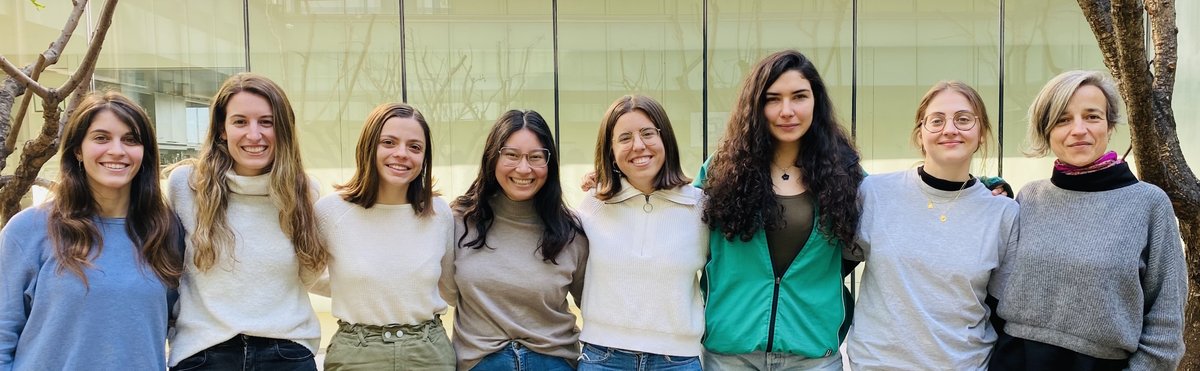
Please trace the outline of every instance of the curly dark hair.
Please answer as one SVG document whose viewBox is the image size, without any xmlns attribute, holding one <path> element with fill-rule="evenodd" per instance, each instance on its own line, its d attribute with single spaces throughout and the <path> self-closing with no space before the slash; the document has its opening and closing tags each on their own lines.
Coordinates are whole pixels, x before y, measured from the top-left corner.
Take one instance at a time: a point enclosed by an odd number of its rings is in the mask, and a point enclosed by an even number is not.
<svg viewBox="0 0 1200 371">
<path fill-rule="evenodd" d="M 552 137 L 550 128 L 542 116 L 535 111 L 509 110 L 496 121 L 487 137 L 478 175 L 464 195 L 458 197 L 450 206 L 462 216 L 463 227 L 477 230 L 474 240 L 466 241 L 469 234 L 464 234 L 458 238 L 457 246 L 478 249 L 488 246 L 487 242 L 488 232 L 495 218 L 494 210 L 488 200 L 503 191 L 495 175 L 500 149 L 511 135 L 521 130 L 530 130 L 549 151 L 546 182 L 533 198 L 534 207 L 544 226 L 539 246 L 543 261 L 554 264 L 561 251 L 577 237 L 585 238 L 580 219 L 568 208 L 563 200 L 559 172 L 559 154 Z"/>
<path fill-rule="evenodd" d="M 801 180 L 815 198 L 819 212 L 820 230 L 839 246 L 853 245 L 861 211 L 858 201 L 858 187 L 865 175 L 859 163 L 859 156 L 852 142 L 837 121 L 825 84 L 811 61 L 798 51 L 786 50 L 772 54 L 759 62 L 745 79 L 727 125 L 724 137 L 710 161 L 704 188 L 708 197 L 702 219 L 714 230 L 720 230 L 726 239 L 732 241 L 735 236 L 748 242 L 759 229 L 777 230 L 783 227 L 782 207 L 776 200 L 770 176 L 770 165 L 777 146 L 764 113 L 766 91 L 784 72 L 797 71 L 810 82 L 815 101 L 811 126 L 801 139 L 799 156 L 795 165 L 801 170 Z"/>
</svg>

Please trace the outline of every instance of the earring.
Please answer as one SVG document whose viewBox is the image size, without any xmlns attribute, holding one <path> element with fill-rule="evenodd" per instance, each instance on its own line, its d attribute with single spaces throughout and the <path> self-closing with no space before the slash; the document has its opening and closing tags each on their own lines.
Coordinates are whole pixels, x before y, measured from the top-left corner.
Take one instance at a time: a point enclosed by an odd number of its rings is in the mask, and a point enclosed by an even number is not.
<svg viewBox="0 0 1200 371">
<path fill-rule="evenodd" d="M 618 167 L 616 162 L 614 160 L 613 165 L 613 172 L 619 174 L 621 174 L 621 172 Z"/>
</svg>

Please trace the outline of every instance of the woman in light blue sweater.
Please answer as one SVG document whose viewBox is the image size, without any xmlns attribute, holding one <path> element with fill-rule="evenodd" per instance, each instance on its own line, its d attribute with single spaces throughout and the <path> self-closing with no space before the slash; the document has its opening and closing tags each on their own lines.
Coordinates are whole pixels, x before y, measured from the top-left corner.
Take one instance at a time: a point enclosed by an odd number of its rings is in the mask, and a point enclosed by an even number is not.
<svg viewBox="0 0 1200 371">
<path fill-rule="evenodd" d="M 73 111 L 62 134 L 61 171 L 52 202 L 24 210 L 11 218 L 0 233 L 0 370 L 162 370 L 166 368 L 165 343 L 167 333 L 170 291 L 178 284 L 181 273 L 179 229 L 159 187 L 159 159 L 154 130 L 146 113 L 132 101 L 116 92 L 89 94 Z"/>
</svg>

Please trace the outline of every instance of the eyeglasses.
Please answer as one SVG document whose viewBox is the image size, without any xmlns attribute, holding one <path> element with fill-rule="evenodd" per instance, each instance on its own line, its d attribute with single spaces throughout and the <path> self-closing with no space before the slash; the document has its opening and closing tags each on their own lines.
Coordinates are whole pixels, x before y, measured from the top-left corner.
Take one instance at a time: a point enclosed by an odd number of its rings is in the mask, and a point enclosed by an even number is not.
<svg viewBox="0 0 1200 371">
<path fill-rule="evenodd" d="M 547 166 L 550 154 L 549 150 L 544 148 L 535 150 L 531 152 L 522 154 L 518 149 L 510 147 L 503 147 L 499 150 L 500 160 L 501 164 L 506 166 L 515 167 L 520 165 L 522 158 L 526 161 L 530 167 L 543 167 Z"/>
<path fill-rule="evenodd" d="M 928 116 L 922 120 L 922 125 L 929 133 L 939 133 L 944 130 L 947 122 L 947 117 L 941 113 L 935 113 Z M 973 114 L 965 112 L 954 113 L 952 118 L 954 127 L 960 131 L 967 131 L 972 129 L 977 122 L 977 117 Z"/>
<path fill-rule="evenodd" d="M 660 129 L 651 127 L 647 127 L 638 130 L 636 133 L 644 143 L 654 140 L 660 136 Z M 616 136 L 614 140 L 619 146 L 625 147 L 632 146 L 634 139 L 634 132 L 625 132 Z"/>
</svg>

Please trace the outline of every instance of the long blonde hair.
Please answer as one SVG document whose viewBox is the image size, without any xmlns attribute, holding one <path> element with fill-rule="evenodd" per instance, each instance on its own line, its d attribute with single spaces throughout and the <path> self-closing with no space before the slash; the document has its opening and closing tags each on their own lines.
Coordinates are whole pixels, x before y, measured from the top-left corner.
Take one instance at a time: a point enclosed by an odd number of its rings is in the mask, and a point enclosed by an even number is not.
<svg viewBox="0 0 1200 371">
<path fill-rule="evenodd" d="M 233 168 L 234 161 L 229 152 L 228 144 L 221 137 L 225 130 L 226 107 L 235 94 L 244 92 L 260 96 L 269 102 L 274 120 L 275 143 L 274 160 L 270 170 L 270 184 L 269 197 L 279 212 L 279 224 L 294 246 L 295 253 L 302 266 L 314 270 L 323 269 L 329 258 L 326 247 L 316 230 L 316 219 L 313 207 L 314 198 L 309 179 L 303 170 L 297 138 L 295 114 L 283 90 L 268 78 L 252 73 L 239 73 L 226 80 L 213 98 L 210 108 L 210 126 L 198 160 L 191 162 L 195 169 L 189 180 L 190 187 L 196 192 L 197 216 L 197 227 L 191 238 L 196 250 L 194 258 L 194 265 L 204 272 L 213 267 L 221 256 L 229 253 L 234 244 L 234 236 L 227 223 L 226 214 L 229 191 L 227 173 Z"/>
</svg>

